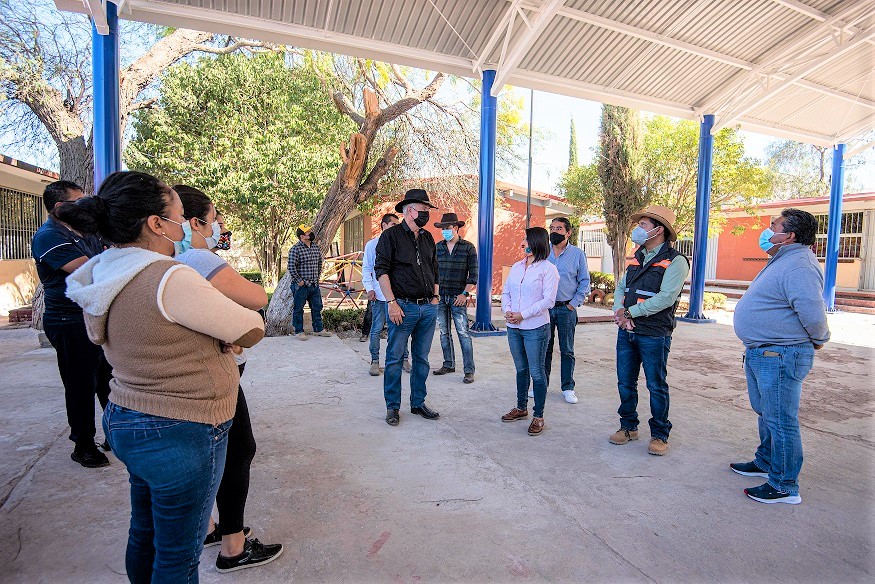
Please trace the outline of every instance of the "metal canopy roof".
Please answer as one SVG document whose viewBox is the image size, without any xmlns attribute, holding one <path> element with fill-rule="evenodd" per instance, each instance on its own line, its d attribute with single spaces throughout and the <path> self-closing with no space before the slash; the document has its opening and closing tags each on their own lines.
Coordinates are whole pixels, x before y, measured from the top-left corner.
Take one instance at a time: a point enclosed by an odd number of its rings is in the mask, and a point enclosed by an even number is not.
<svg viewBox="0 0 875 584">
<path fill-rule="evenodd" d="M 244 37 L 369 58 L 465 76 L 478 76 L 483 69 L 496 69 L 495 92 L 506 83 L 691 119 L 710 113 L 716 116 L 714 130 L 737 125 L 752 131 L 827 146 L 847 142 L 875 128 L 875 0 L 683 0 L 288 0 L 119 0 L 121 18 Z M 92 13 L 99 28 L 105 20 L 101 0 L 54 0 L 60 9 Z"/>
</svg>

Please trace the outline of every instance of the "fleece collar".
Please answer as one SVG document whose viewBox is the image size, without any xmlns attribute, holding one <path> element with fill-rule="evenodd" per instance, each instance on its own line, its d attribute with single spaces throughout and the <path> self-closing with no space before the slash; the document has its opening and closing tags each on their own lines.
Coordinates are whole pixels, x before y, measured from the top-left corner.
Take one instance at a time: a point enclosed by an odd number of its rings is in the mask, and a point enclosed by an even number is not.
<svg viewBox="0 0 875 584">
<path fill-rule="evenodd" d="M 66 278 L 67 287 L 66 296 L 82 307 L 84 311 L 93 316 L 104 316 L 115 298 L 127 284 L 145 268 L 156 262 L 172 260 L 169 256 L 137 247 L 111 248 L 90 259 Z"/>
</svg>

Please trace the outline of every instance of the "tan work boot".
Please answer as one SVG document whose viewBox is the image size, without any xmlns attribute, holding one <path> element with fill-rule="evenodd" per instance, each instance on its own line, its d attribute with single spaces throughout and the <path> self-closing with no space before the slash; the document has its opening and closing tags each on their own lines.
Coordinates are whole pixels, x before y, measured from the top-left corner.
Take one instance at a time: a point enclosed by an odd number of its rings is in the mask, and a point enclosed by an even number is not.
<svg viewBox="0 0 875 584">
<path fill-rule="evenodd" d="M 313 334 L 314 336 L 323 337 L 332 337 L 331 333 L 325 330 L 321 330 L 323 331 L 314 332 Z"/>
<path fill-rule="evenodd" d="M 381 373 L 381 369 L 379 366 L 379 362 L 377 361 L 372 361 L 370 366 L 369 373 L 372 376 L 379 376 Z"/>
<path fill-rule="evenodd" d="M 666 441 L 662 439 L 658 438 L 651 438 L 648 450 L 649 454 L 658 456 L 662 456 L 666 454 L 668 446 Z"/>
<path fill-rule="evenodd" d="M 304 341 L 309 339 L 309 337 L 305 332 L 301 332 L 294 335 L 299 340 Z"/>
<path fill-rule="evenodd" d="M 609 437 L 610 443 L 617 445 L 623 445 L 629 442 L 629 441 L 638 440 L 639 436 L 637 429 L 632 431 L 621 428 Z"/>
</svg>

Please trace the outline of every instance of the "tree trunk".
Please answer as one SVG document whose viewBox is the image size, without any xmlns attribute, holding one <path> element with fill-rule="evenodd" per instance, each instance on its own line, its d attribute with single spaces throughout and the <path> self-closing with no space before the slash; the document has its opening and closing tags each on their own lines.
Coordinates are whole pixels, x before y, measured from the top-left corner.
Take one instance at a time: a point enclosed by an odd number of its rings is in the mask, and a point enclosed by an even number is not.
<svg viewBox="0 0 875 584">
<path fill-rule="evenodd" d="M 62 180 L 68 180 L 80 185 L 87 194 L 94 193 L 99 185 L 94 186 L 94 164 L 93 149 L 90 139 L 87 144 L 84 137 L 79 136 L 64 142 L 57 143 L 60 163 L 60 175 Z"/>
<path fill-rule="evenodd" d="M 612 244 L 614 281 L 615 285 L 619 282 L 619 278 L 625 273 L 626 263 L 626 257 L 627 239 L 623 235 L 615 238 L 614 242 Z"/>
</svg>

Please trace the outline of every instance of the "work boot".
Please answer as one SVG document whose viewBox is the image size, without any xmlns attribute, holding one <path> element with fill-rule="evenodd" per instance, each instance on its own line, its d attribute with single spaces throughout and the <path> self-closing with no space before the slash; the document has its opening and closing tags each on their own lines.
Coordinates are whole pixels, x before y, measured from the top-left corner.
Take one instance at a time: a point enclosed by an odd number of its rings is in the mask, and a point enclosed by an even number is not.
<svg viewBox="0 0 875 584">
<path fill-rule="evenodd" d="M 309 339 L 309 336 L 303 331 L 296 334 L 295 333 L 295 338 L 299 339 L 297 340 L 305 341 Z"/>
<path fill-rule="evenodd" d="M 474 382 L 474 374 L 472 373 L 465 373 L 464 375 L 463 382 L 467 384 L 470 384 Z"/>
<path fill-rule="evenodd" d="M 666 440 L 659 438 L 652 437 L 650 441 L 648 452 L 649 454 L 657 456 L 662 456 L 666 454 L 668 446 Z"/>
<path fill-rule="evenodd" d="M 370 366 L 369 373 L 372 376 L 379 376 L 381 372 L 381 368 L 379 366 L 379 361 L 372 361 Z"/>
<path fill-rule="evenodd" d="M 628 430 L 621 428 L 609 437 L 609 442 L 616 445 L 623 445 L 629 442 L 629 441 L 638 440 L 639 435 L 637 430 Z"/>
<path fill-rule="evenodd" d="M 402 366 L 404 371 L 408 373 L 412 372 L 412 366 L 410 361 L 406 359 L 405 359 Z"/>
<path fill-rule="evenodd" d="M 449 373 L 455 372 L 455 368 L 443 366 L 437 370 L 434 370 L 433 373 L 435 375 L 443 375 Z"/>
<path fill-rule="evenodd" d="M 369 341 L 369 335 L 363 334 L 362 334 L 359 339 L 360 342 L 365 342 Z"/>
<path fill-rule="evenodd" d="M 319 337 L 331 337 L 332 335 L 331 333 L 325 330 L 321 330 L 319 331 L 315 331 L 314 330 L 313 335 Z"/>
</svg>

